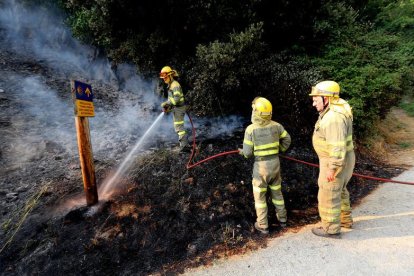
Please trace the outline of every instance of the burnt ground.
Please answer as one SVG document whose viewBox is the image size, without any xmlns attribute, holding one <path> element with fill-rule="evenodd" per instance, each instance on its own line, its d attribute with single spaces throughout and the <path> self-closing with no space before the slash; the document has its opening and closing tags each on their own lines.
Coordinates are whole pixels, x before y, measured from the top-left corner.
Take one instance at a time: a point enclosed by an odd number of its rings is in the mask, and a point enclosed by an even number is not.
<svg viewBox="0 0 414 276">
<path fill-rule="evenodd" d="M 10 52 L 2 51 L 0 58 L 1 65 L 0 88 L 5 91 L 0 93 L 1 133 L 1 180 L 0 184 L 1 228 L 0 270 L 2 275 L 46 275 L 54 273 L 76 275 L 83 274 L 87 275 L 110 274 L 121 275 L 180 274 L 186 267 L 209 264 L 215 259 L 236 254 L 240 254 L 266 246 L 267 240 L 252 230 L 255 217 L 251 181 L 252 161 L 246 160 L 237 155 L 228 155 L 212 160 L 190 170 L 185 169 L 189 155 L 173 152 L 168 145 L 161 145 L 138 155 L 127 174 L 121 180 L 117 194 L 93 207 L 71 203 L 80 201 L 84 196 L 77 152 L 67 152 L 61 142 L 44 136 L 28 145 L 26 150 L 31 154 L 21 162 L 12 162 L 10 155 L 12 149 L 19 148 L 20 137 L 32 136 L 43 127 L 36 118 L 24 115 L 21 100 L 16 94 L 17 83 L 12 80 L 15 74 L 26 77 L 35 74 L 41 77 L 42 81 L 63 95 L 68 92 L 68 82 L 65 76 L 57 73 L 40 62 L 17 56 Z M 276 221 L 273 207 L 269 212 L 271 228 L 270 238 L 277 236 L 284 231 L 294 231 L 304 225 L 317 222 L 317 169 L 282 159 L 283 191 L 289 218 L 288 228 L 282 230 Z M 239 130 L 229 136 L 206 139 L 201 138 L 197 141 L 198 151 L 195 161 L 220 152 L 233 150 L 240 147 L 243 131 Z M 358 153 L 356 172 L 385 177 L 390 177 L 400 173 L 401 169 L 386 166 L 370 158 L 369 154 Z M 368 180 L 353 178 L 349 186 L 352 202 L 354 206 L 365 196 L 377 187 L 378 183 Z M 119 157 L 102 155 L 94 161 L 98 186 L 120 161 Z M 318 160 L 308 144 L 296 142 L 287 154 L 314 163 Z M 109 93 L 102 96 L 108 105 L 115 104 L 114 93 Z M 93 83 L 99 89 L 114 92 L 114 89 L 99 83 Z M 21 127 L 22 121 L 32 122 L 27 126 Z"/>
</svg>

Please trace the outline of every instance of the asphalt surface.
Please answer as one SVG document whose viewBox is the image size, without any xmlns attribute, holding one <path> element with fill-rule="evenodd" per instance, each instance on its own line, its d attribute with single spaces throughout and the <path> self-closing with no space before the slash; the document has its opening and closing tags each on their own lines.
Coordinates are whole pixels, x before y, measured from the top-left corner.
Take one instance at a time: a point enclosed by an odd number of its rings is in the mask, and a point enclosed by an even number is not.
<svg viewBox="0 0 414 276">
<path fill-rule="evenodd" d="M 353 210 L 354 224 L 353 229 L 349 230 L 343 228 L 341 239 L 322 238 L 312 234 L 310 229 L 320 224 L 306 226 L 296 233 L 288 232 L 282 236 L 273 239 L 269 242 L 268 247 L 242 256 L 235 256 L 225 260 L 218 260 L 211 266 L 187 270 L 184 275 L 342 275 L 414 275 L 414 185 L 408 185 L 389 183 L 384 183 L 369 195 Z M 414 182 L 414 167 L 395 178 L 395 180 Z"/>
</svg>

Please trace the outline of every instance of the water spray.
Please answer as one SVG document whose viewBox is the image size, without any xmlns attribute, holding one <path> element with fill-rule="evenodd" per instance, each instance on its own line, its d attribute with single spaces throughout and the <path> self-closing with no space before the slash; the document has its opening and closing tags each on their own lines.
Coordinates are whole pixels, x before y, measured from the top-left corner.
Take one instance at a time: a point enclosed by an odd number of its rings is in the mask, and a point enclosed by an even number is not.
<svg viewBox="0 0 414 276">
<path fill-rule="evenodd" d="M 139 148 L 140 148 L 147 137 L 155 128 L 163 116 L 165 112 L 161 112 L 161 113 L 152 124 L 144 134 L 138 141 L 133 148 L 125 158 L 113 176 L 107 180 L 101 185 L 99 189 L 99 193 L 101 198 L 108 198 L 111 194 L 111 192 L 108 192 L 113 190 L 113 187 L 116 183 L 116 179 L 126 171 L 128 170 L 131 165 L 131 161 L 132 157 Z"/>
</svg>

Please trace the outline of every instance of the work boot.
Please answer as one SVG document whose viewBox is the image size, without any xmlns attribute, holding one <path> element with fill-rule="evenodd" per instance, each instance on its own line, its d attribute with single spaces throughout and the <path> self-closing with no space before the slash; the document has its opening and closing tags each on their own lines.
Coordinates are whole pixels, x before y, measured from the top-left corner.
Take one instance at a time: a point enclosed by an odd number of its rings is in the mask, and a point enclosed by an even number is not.
<svg viewBox="0 0 414 276">
<path fill-rule="evenodd" d="M 318 236 L 329 238 L 340 239 L 341 237 L 340 232 L 334 234 L 330 234 L 325 231 L 322 227 L 317 227 L 319 228 L 312 228 L 312 233 Z"/>
<path fill-rule="evenodd" d="M 185 147 L 189 145 L 188 137 L 186 133 L 185 135 L 178 139 L 178 140 L 180 147 L 184 148 Z"/>
<path fill-rule="evenodd" d="M 341 227 L 349 229 L 352 229 L 353 224 L 351 223 L 341 223 Z"/>
<path fill-rule="evenodd" d="M 263 228 L 259 226 L 257 222 L 255 222 L 254 226 L 256 230 L 260 232 L 261 234 L 265 234 L 265 235 L 269 234 L 269 229 L 267 228 Z"/>
<path fill-rule="evenodd" d="M 187 145 L 180 145 L 180 153 L 187 153 L 191 152 L 191 148 L 189 144 L 185 144 Z"/>
<path fill-rule="evenodd" d="M 276 217 L 279 222 L 281 228 L 283 228 L 287 227 L 287 221 L 286 223 L 287 219 L 286 210 L 285 210 L 282 212 L 280 211 L 276 213 Z M 280 213 L 284 213 L 283 217 L 282 215 L 281 217 Z"/>
</svg>

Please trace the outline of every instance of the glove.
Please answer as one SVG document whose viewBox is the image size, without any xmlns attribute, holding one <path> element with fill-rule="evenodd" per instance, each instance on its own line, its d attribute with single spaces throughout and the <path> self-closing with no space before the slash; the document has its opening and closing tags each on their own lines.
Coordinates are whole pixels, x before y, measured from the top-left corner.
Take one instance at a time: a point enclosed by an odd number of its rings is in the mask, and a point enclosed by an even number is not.
<svg viewBox="0 0 414 276">
<path fill-rule="evenodd" d="M 171 107 L 169 103 L 167 102 L 163 102 L 161 105 L 161 106 L 163 110 L 163 112 L 167 113 L 171 111 Z"/>
<path fill-rule="evenodd" d="M 243 149 L 239 148 L 238 147 L 239 154 L 243 156 L 244 156 Z"/>
</svg>

